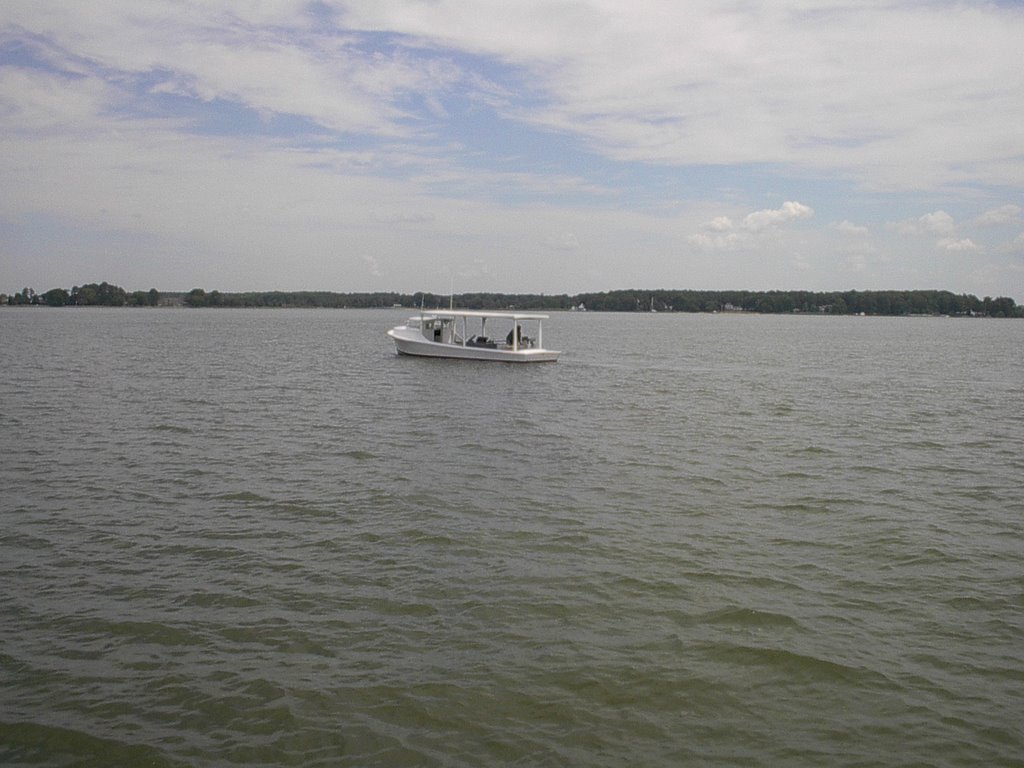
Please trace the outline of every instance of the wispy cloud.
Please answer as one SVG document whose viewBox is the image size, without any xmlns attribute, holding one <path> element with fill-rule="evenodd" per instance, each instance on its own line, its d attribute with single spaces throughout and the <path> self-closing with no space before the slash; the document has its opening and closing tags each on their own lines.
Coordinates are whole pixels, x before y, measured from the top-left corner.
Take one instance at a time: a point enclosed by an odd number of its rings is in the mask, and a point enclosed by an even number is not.
<svg viewBox="0 0 1024 768">
<path fill-rule="evenodd" d="M 994 162 L 1004 163 L 999 175 L 1024 180 L 1014 109 L 1024 85 L 1015 43 L 1024 33 L 1024 18 L 1012 8 L 955 6 L 944 3 L 870 3 L 820 6 L 811 11 L 799 3 L 727 6 L 706 1 L 682 5 L 649 0 L 618 6 L 585 2 L 555 9 L 539 0 L 510 4 L 481 4 L 469 10 L 457 0 L 444 0 L 426 5 L 386 0 L 349 9 L 349 23 L 369 29 L 394 28 L 412 36 L 498 58 L 524 68 L 533 82 L 536 105 L 512 112 L 517 118 L 586 138 L 594 149 L 617 159 L 671 164 L 777 162 L 844 170 L 866 184 L 907 188 L 986 178 Z"/>
</svg>

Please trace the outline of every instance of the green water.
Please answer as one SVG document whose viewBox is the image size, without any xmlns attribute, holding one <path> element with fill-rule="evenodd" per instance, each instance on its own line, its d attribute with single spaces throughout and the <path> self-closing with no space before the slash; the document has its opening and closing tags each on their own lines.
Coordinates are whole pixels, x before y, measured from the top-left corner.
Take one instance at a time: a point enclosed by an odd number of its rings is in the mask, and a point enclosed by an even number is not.
<svg viewBox="0 0 1024 768">
<path fill-rule="evenodd" d="M 4 371 L 0 385 L 0 763 L 5 765 L 302 766 L 1015 765 L 1024 754 L 1019 712 L 1024 711 L 1024 393 L 1024 322 L 982 320 L 559 314 L 545 324 L 545 342 L 565 352 L 555 366 L 512 366 L 397 357 L 383 332 L 404 318 L 392 311 L 23 310 L 0 310 Z"/>
</svg>

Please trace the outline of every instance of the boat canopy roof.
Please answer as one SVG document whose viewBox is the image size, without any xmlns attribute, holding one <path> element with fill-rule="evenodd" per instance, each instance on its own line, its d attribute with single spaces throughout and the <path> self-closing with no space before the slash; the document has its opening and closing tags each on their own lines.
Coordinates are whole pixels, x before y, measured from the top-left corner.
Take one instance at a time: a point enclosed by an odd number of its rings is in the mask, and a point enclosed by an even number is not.
<svg viewBox="0 0 1024 768">
<path fill-rule="evenodd" d="M 514 320 L 541 320 L 550 318 L 548 314 L 515 312 L 489 311 L 465 310 L 426 310 L 421 314 L 425 317 L 442 318 L 500 318 Z"/>
</svg>

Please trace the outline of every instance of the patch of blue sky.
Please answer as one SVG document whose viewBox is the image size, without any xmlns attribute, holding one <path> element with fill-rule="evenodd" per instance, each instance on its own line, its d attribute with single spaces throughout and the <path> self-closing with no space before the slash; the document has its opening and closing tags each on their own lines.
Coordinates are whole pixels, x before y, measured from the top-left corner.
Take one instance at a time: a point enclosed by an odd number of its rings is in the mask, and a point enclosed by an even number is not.
<svg viewBox="0 0 1024 768">
<path fill-rule="evenodd" d="M 786 169 L 773 165 L 689 165 L 681 166 L 617 160 L 590 146 L 584 137 L 545 130 L 510 120 L 483 108 L 475 107 L 460 113 L 449 107 L 451 118 L 445 130 L 463 148 L 460 163 L 470 169 L 575 181 L 577 183 L 557 183 L 539 193 L 535 185 L 523 190 L 512 186 L 495 190 L 502 199 L 512 203 L 528 201 L 538 196 L 600 207 L 672 215 L 692 200 L 719 199 L 724 205 L 732 204 L 754 208 L 765 207 L 799 196 L 811 187 L 824 194 L 835 195 L 835 181 L 822 179 L 787 178 Z"/>
<path fill-rule="evenodd" d="M 36 53 L 35 46 L 23 39 L 0 40 L 0 66 L 12 66 L 28 68 L 40 67 L 41 63 Z"/>
<path fill-rule="evenodd" d="M 154 117 L 169 117 L 183 119 L 188 123 L 190 132 L 204 136 L 236 136 L 245 137 L 262 136 L 274 138 L 291 139 L 323 133 L 323 129 L 314 122 L 303 116 L 291 114 L 261 112 L 240 103 L 225 99 L 202 100 L 189 95 L 163 92 L 152 92 L 143 86 L 132 104 L 123 109 L 142 116 Z"/>
<path fill-rule="evenodd" d="M 306 6 L 305 13 L 315 21 L 324 25 L 333 25 L 338 12 L 330 7 L 328 4 L 319 0 L 312 0 Z"/>
<path fill-rule="evenodd" d="M 432 94 L 408 93 L 397 104 L 410 115 L 406 125 L 421 136 L 421 141 L 457 147 L 457 162 L 465 171 L 511 179 L 521 174 L 524 183 L 491 185 L 486 194 L 510 205 L 541 200 L 601 207 L 671 213 L 689 200 L 706 200 L 710 194 L 724 202 L 763 208 L 798 196 L 794 189 L 807 190 L 809 180 L 795 176 L 787 180 L 786 169 L 771 165 L 702 165 L 684 166 L 616 160 L 579 134 L 553 130 L 529 123 L 529 115 L 546 107 L 547 95 L 535 88 L 527 71 L 487 56 L 409 47 L 408 52 L 424 60 L 424 65 L 442 60 L 462 74 L 456 81 Z M 410 44 L 408 39 L 388 35 L 364 35 L 359 48 L 388 55 Z M 478 194 L 479 188 L 460 188 L 461 181 L 438 181 L 435 186 L 437 192 L 453 195 Z M 811 179 L 810 183 L 835 196 L 835 180 Z M 553 181 L 548 187 L 542 183 L 546 177 Z"/>
<path fill-rule="evenodd" d="M 222 99 L 205 101 L 186 94 L 161 91 L 159 87 L 174 77 L 172 72 L 156 70 L 127 79 L 123 73 L 104 71 L 93 66 L 94 73 L 128 90 L 128 97 L 110 108 L 108 114 L 124 117 L 184 119 L 192 132 L 201 135 L 229 135 L 252 136 L 257 135 L 287 138 L 315 133 L 318 129 L 310 120 L 294 115 L 261 113 L 237 103 Z M 84 74 L 66 72 L 53 66 L 41 53 L 38 42 L 22 38 L 3 41 L 0 45 L 0 66 L 55 73 L 72 78 L 85 78 Z"/>
<path fill-rule="evenodd" d="M 23 32 L 18 35 L 4 39 L 0 36 L 0 67 L 6 66 L 49 73 L 59 73 L 74 77 L 82 77 L 80 73 L 67 71 L 54 65 L 54 57 L 46 55 L 45 50 L 51 47 L 49 42 L 43 37 Z M 62 54 L 73 61 L 82 62 L 78 58 Z"/>
<path fill-rule="evenodd" d="M 691 201 L 717 199 L 724 203 L 754 208 L 772 206 L 805 193 L 810 188 L 835 196 L 835 181 L 822 179 L 787 178 L 786 169 L 771 165 L 691 165 L 681 166 L 617 160 L 590 146 L 584 137 L 546 130 L 511 120 L 477 104 L 463 109 L 448 104 L 449 119 L 442 129 L 445 136 L 460 147 L 459 163 L 468 170 L 530 177 L 533 182 L 521 187 L 514 184 L 494 187 L 490 194 L 511 205 L 540 199 L 587 206 L 672 215 Z M 550 187 L 537 186 L 545 177 L 552 180 Z"/>
</svg>

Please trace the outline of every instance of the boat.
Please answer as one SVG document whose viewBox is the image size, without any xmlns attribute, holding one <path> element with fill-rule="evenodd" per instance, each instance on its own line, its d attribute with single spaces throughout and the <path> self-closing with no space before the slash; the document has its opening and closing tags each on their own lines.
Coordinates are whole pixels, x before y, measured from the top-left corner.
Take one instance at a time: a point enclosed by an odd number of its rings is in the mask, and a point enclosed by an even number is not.
<svg viewBox="0 0 1024 768">
<path fill-rule="evenodd" d="M 459 310 L 423 310 L 419 315 L 411 317 L 403 324 L 390 329 L 386 333 L 394 342 L 398 354 L 429 357 L 511 362 L 555 362 L 561 352 L 543 348 L 542 323 L 550 316 L 535 313 Z M 522 323 L 528 323 L 527 330 L 536 328 L 536 337 L 523 334 Z M 488 323 L 498 332 L 497 338 L 488 335 Z M 478 333 L 470 333 L 470 325 L 480 328 Z"/>
</svg>

